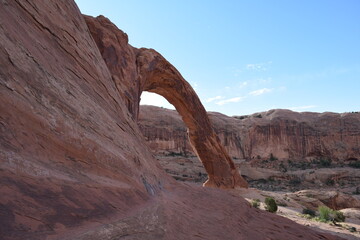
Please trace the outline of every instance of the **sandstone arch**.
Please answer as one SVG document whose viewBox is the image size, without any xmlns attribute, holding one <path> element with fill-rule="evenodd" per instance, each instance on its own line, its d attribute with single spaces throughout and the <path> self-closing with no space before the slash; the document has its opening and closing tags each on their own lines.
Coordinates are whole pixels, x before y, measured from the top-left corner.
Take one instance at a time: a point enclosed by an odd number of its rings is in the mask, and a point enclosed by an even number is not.
<svg viewBox="0 0 360 240">
<path fill-rule="evenodd" d="M 142 48 L 138 49 L 134 48 L 127 43 L 127 35 L 120 30 L 106 18 L 101 16 L 94 18 L 85 16 L 90 32 L 98 47 L 112 75 L 116 86 L 121 84 L 121 89 L 127 89 L 119 93 L 126 103 L 130 112 L 137 118 L 139 107 L 140 96 L 143 91 L 154 92 L 166 98 L 177 110 L 188 128 L 188 131 L 191 144 L 202 162 L 208 174 L 209 178 L 204 184 L 205 186 L 225 188 L 247 187 L 247 183 L 240 175 L 231 159 L 215 133 L 205 110 L 197 95 L 190 85 L 170 63 L 155 50 Z M 129 74 L 137 71 L 137 76 Z"/>
<path fill-rule="evenodd" d="M 209 176 L 208 181 L 203 185 L 230 188 L 237 186 L 247 187 L 247 183 L 239 174 L 233 162 L 221 144 L 211 125 L 205 109 L 197 95 L 188 82 L 186 82 L 179 72 L 157 52 L 155 50 L 140 48 L 137 57 L 137 63 L 139 68 L 140 78 L 140 85 L 141 91 L 147 91 L 156 93 L 167 99 L 177 110 L 188 128 L 188 132 L 191 144 L 202 162 Z"/>
</svg>

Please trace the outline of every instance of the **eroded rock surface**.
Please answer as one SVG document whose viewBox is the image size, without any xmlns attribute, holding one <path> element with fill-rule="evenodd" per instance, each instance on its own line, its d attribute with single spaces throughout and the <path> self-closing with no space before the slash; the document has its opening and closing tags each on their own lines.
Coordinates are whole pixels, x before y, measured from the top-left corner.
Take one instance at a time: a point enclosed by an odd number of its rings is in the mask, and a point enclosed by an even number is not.
<svg viewBox="0 0 360 240">
<path fill-rule="evenodd" d="M 136 49 L 127 44 L 127 36 L 107 19 L 101 16 L 96 18 L 85 16 L 86 20 L 89 27 L 90 31 L 98 46 L 102 55 L 112 74 L 114 82 L 119 89 L 127 89 L 124 91 L 120 91 L 129 109 L 136 119 L 138 112 L 139 97 L 142 91 L 147 91 L 156 93 L 166 98 L 170 103 L 174 105 L 188 129 L 187 134 L 196 154 L 202 162 L 208 174 L 208 180 L 204 183 L 205 186 L 225 188 L 243 187 L 247 187 L 247 182 L 241 177 L 232 160 L 221 143 L 213 129 L 205 110 L 196 93 L 190 85 L 172 65 L 163 57 L 159 53 L 152 49 Z M 126 71 L 122 70 L 126 67 Z"/>
<path fill-rule="evenodd" d="M 267 237 L 271 239 L 339 239 L 333 236 L 316 232 L 284 218 L 251 208 L 242 198 L 220 189 L 205 188 L 177 183 L 163 171 L 147 147 L 140 131 L 95 43 L 81 14 L 72 0 L 55 1 L 47 0 L 28 1 L 12 0 L 1 0 L 0 5 L 0 201 L 0 240 L 85 239 L 191 239 L 263 239 Z"/>
<path fill-rule="evenodd" d="M 311 113 L 307 112 L 301 113 L 284 110 L 269 110 L 271 111 L 254 114 L 249 116 L 231 117 L 218 113 L 210 112 L 208 114 L 216 132 L 231 157 L 235 158 L 251 160 L 258 162 L 269 160 L 272 154 L 274 160 L 310 161 L 316 159 L 331 160 L 335 163 L 347 163 L 360 161 L 360 113 Z M 192 150 L 184 139 L 186 135 L 186 130 L 176 111 L 169 110 L 151 106 L 141 106 L 139 121 L 142 130 L 153 151 L 160 154 L 173 153 L 185 155 L 192 154 Z"/>
<path fill-rule="evenodd" d="M 360 208 L 360 200 L 353 196 L 336 191 L 309 190 L 303 190 L 287 195 L 290 197 L 298 201 L 299 202 L 303 202 L 308 204 L 307 208 L 317 209 L 319 205 L 323 204 L 331 208 L 336 210 L 348 208 Z M 317 203 L 320 202 L 321 204 Z"/>
</svg>

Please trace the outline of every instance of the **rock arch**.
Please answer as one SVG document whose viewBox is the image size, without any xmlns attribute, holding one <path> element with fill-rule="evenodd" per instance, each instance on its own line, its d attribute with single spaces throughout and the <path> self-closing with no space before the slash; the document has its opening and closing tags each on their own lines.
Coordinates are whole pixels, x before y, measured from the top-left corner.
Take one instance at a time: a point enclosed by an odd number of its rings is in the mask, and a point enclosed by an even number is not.
<svg viewBox="0 0 360 240">
<path fill-rule="evenodd" d="M 120 84 L 122 88 L 127 90 L 119 92 L 135 119 L 138 115 L 140 98 L 142 91 L 146 91 L 156 93 L 167 99 L 177 110 L 188 128 L 189 139 L 196 153 L 203 164 L 208 174 L 209 178 L 204 184 L 206 186 L 224 188 L 247 187 L 247 182 L 241 177 L 232 160 L 220 142 L 212 127 L 206 111 L 197 95 L 191 86 L 171 64 L 155 50 L 143 48 L 139 49 L 134 48 L 128 44 L 127 35 L 120 30 L 106 18 L 102 16 L 95 18 L 84 16 L 91 34 L 97 45 L 112 75 L 116 86 Z"/>
<path fill-rule="evenodd" d="M 140 78 L 140 85 L 141 91 L 147 91 L 156 93 L 167 99 L 176 109 L 181 116 L 188 129 L 189 139 L 196 153 L 202 162 L 210 178 L 203 185 L 217 187 L 232 188 L 238 186 L 247 187 L 247 183 L 239 174 L 233 162 L 221 144 L 211 125 L 205 109 L 197 95 L 191 86 L 169 62 L 154 50 L 142 48 L 138 50 L 137 59 L 137 63 L 139 68 Z"/>
</svg>

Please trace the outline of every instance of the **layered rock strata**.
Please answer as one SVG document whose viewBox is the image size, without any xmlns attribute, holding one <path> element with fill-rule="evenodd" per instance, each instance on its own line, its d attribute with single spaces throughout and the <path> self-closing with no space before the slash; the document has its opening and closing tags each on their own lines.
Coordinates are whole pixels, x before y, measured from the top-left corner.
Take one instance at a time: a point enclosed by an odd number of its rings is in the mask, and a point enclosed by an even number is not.
<svg viewBox="0 0 360 240">
<path fill-rule="evenodd" d="M 348 163 L 360 161 L 360 113 L 345 113 L 341 114 L 335 113 L 299 113 L 288 110 L 269 110 L 271 111 L 254 114 L 249 116 L 229 117 L 220 113 L 210 112 L 208 114 L 216 132 L 225 148 L 233 158 L 244 159 L 260 163 L 264 160 L 289 160 L 295 162 L 301 160 L 306 161 L 331 159 L 333 163 Z M 193 154 L 190 144 L 186 141 L 186 129 L 176 111 L 150 106 L 141 106 L 139 121 L 142 131 L 150 146 L 155 153 L 169 155 L 173 154 L 188 155 Z"/>
<path fill-rule="evenodd" d="M 122 94 L 127 89 L 119 89 L 99 51 L 79 10 L 72 0 L 55 1 L 47 0 L 26 1 L 14 0 L 1 0 L 0 5 L 0 201 L 0 239 L 5 240 L 27 239 L 31 240 L 54 239 L 199 239 L 265 239 L 340 239 L 330 235 L 319 233 L 281 217 L 252 208 L 241 198 L 221 189 L 205 188 L 177 183 L 164 172 L 151 154 Z"/>
</svg>

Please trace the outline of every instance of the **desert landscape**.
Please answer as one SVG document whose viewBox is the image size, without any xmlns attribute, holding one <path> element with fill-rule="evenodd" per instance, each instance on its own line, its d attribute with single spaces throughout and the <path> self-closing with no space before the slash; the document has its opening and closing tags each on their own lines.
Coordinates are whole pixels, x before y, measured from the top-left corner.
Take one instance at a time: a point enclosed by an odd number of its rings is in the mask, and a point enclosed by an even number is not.
<svg viewBox="0 0 360 240">
<path fill-rule="evenodd" d="M 0 3 L 0 240 L 143 239 L 353 239 L 359 238 L 360 221 L 359 176 L 359 113 L 334 114 L 330 113 L 317 114 L 297 113 L 285 110 L 273 110 L 252 115 L 230 117 L 217 113 L 207 113 L 196 92 L 176 68 L 154 49 L 133 47 L 129 43 L 128 36 L 106 17 L 83 15 L 73 0 L 56 1 L 38 0 L 34 1 L 4 0 Z M 146 91 L 156 93 L 166 98 L 178 111 L 174 111 L 151 106 L 140 106 L 141 94 Z"/>
<path fill-rule="evenodd" d="M 241 170 L 241 175 L 249 182 L 249 189 L 240 191 L 239 195 L 246 198 L 250 202 L 258 198 L 264 204 L 265 198 L 270 196 L 275 199 L 279 206 L 278 214 L 293 220 L 301 224 L 325 231 L 341 234 L 347 239 L 355 239 L 359 237 L 358 233 L 350 232 L 352 228 L 359 229 L 359 218 L 360 196 L 359 191 L 360 181 L 358 140 L 360 135 L 360 113 L 300 113 L 278 109 L 246 116 L 237 116 L 231 117 L 215 112 L 208 113 L 215 130 L 225 148 L 230 154 L 236 166 Z M 140 105 L 139 124 L 149 146 L 159 162 L 169 175 L 179 181 L 201 185 L 207 178 L 206 172 L 187 139 L 186 127 L 182 121 L 181 117 L 176 111 L 153 106 Z M 311 219 L 303 214 L 303 209 L 310 209 L 316 211 L 322 204 L 345 213 L 347 220 L 343 225 L 339 226 L 322 223 Z"/>
</svg>

